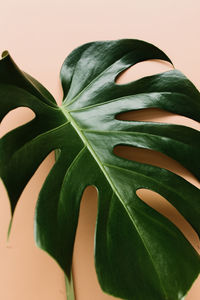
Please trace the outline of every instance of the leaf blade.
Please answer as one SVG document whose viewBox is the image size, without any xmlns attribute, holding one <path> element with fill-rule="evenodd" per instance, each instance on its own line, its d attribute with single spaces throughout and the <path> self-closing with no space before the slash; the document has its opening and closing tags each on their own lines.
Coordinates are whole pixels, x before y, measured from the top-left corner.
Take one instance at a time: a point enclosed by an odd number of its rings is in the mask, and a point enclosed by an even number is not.
<svg viewBox="0 0 200 300">
<path fill-rule="evenodd" d="M 156 107 L 200 121 L 200 96 L 198 91 L 186 77 L 176 70 L 143 78 L 125 85 L 116 84 L 116 78 L 122 71 L 139 62 L 149 59 L 162 59 L 171 63 L 169 58 L 159 49 L 148 43 L 136 40 L 119 40 L 89 43 L 77 48 L 65 61 L 61 70 L 61 80 L 64 94 L 63 105 L 57 108 L 48 93 L 30 76 L 24 73 L 22 77 L 16 66 L 12 66 L 11 73 L 15 78 L 8 82 L 9 76 L 2 78 L 5 66 L 0 62 L 0 95 L 6 95 L 6 86 L 10 85 L 12 92 L 2 101 L 3 116 L 16 106 L 28 106 L 35 112 L 36 118 L 29 124 L 10 133 L 1 140 L 1 144 L 9 145 L 2 148 L 2 152 L 7 161 L 16 155 L 18 164 L 5 164 L 5 159 L 1 168 L 3 180 L 8 175 L 8 181 L 12 181 L 12 168 L 20 165 L 24 159 L 26 180 L 16 181 L 16 203 L 20 193 L 49 150 L 60 149 L 60 154 L 41 191 L 37 205 L 35 223 L 35 238 L 40 247 L 52 255 L 70 278 L 73 248 L 82 192 L 87 185 L 95 185 L 99 192 L 99 200 L 96 233 L 95 261 L 97 274 L 103 290 L 118 297 L 129 299 L 146 300 L 146 290 L 152 300 L 179 300 L 184 296 L 199 273 L 200 269 L 200 260 L 196 252 L 178 229 L 168 220 L 142 202 L 136 195 L 138 188 L 146 188 L 158 192 L 174 205 L 199 233 L 200 229 L 198 221 L 200 216 L 199 203 L 200 190 L 180 177 L 164 169 L 119 158 L 113 154 L 113 148 L 117 145 L 124 144 L 159 151 L 177 160 L 198 177 L 198 151 L 200 143 L 200 135 L 198 131 L 182 126 L 149 122 L 141 122 L 116 120 L 116 116 L 126 111 Z M 141 263 L 144 258 L 147 271 L 142 270 Z M 145 285 L 144 291 L 137 289 L 142 281 Z M 28 159 L 30 154 L 34 156 L 33 163 L 29 164 Z M 16 104 L 13 96 L 15 91 L 19 102 Z M 30 135 L 22 138 L 24 128 L 26 134 L 30 131 Z M 11 62 L 6 65 L 8 75 Z M 18 154 L 18 148 L 27 149 Z M 39 144 L 41 139 L 41 150 L 36 150 Z M 120 254 L 125 259 L 120 264 Z M 30 79 L 29 83 L 24 79 L 24 75 Z M 125 276 L 126 269 L 130 276 Z M 114 272 L 118 263 L 118 271 Z M 38 86 L 39 90 L 35 89 L 34 85 Z M 5 148 L 10 148 L 10 154 Z M 113 273 L 113 279 L 108 273 Z M 11 184 L 7 189 L 12 190 Z M 119 248 L 119 253 L 114 251 Z"/>
</svg>

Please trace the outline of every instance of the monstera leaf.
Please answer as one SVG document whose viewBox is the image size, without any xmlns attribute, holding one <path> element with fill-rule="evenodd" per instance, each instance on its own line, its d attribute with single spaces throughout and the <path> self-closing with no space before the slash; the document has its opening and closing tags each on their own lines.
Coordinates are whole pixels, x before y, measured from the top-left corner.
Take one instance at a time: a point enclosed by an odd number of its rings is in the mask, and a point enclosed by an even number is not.
<svg viewBox="0 0 200 300">
<path fill-rule="evenodd" d="M 73 248 L 79 213 L 81 197 L 85 188 L 90 184 L 98 189 L 98 213 L 95 238 L 95 265 L 101 287 L 106 292 L 124 299 L 143 300 L 171 300 L 182 299 L 200 272 L 200 260 L 197 253 L 179 230 L 166 218 L 143 202 L 137 195 L 137 190 L 143 188 L 157 192 L 168 200 L 188 221 L 199 234 L 200 232 L 200 190 L 174 173 L 162 168 L 118 157 L 112 152 L 116 145 L 125 145 L 159 151 L 177 161 L 199 178 L 200 162 L 199 157 L 200 135 L 198 131 L 185 126 L 151 122 L 125 121 L 115 118 L 119 113 L 150 108 L 157 108 L 185 116 L 200 122 L 200 94 L 191 82 L 179 71 L 173 70 L 152 76 L 145 77 L 130 83 L 121 85 L 116 83 L 116 77 L 124 70 L 137 63 L 150 59 L 159 59 L 172 62 L 163 52 L 151 44 L 137 40 L 123 40 L 88 43 L 74 50 L 64 62 L 61 71 L 61 78 L 64 96 L 62 107 L 58 106 L 52 96 L 41 84 L 17 67 L 8 53 L 4 51 L 0 66 L 0 107 L 1 119 L 11 110 L 21 106 L 28 107 L 34 111 L 35 117 L 32 121 L 11 131 L 0 140 L 1 162 L 0 168 L 2 179 L 8 191 L 13 212 L 24 188 L 45 157 L 54 149 L 57 153 L 57 159 L 40 192 L 35 215 L 35 237 L 37 245 L 53 256 L 70 279 Z"/>
</svg>

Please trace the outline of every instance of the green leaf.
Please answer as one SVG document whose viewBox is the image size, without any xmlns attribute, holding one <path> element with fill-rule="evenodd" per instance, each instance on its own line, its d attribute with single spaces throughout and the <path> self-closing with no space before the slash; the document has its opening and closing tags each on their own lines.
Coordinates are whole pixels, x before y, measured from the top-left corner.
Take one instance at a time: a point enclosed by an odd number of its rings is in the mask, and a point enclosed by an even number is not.
<svg viewBox="0 0 200 300">
<path fill-rule="evenodd" d="M 166 218 L 140 200 L 136 193 L 138 189 L 144 188 L 157 192 L 168 200 L 185 218 L 199 234 L 200 230 L 200 190 L 179 176 L 165 169 L 119 157 L 114 154 L 113 150 L 116 145 L 126 145 L 158 151 L 176 160 L 200 179 L 200 159 L 199 161 L 200 134 L 197 130 L 184 126 L 150 122 L 123 121 L 116 118 L 122 112 L 154 108 L 158 108 L 190 118 L 200 122 L 200 93 L 194 86 L 181 72 L 174 70 L 152 76 L 145 77 L 130 83 L 121 85 L 116 83 L 117 76 L 124 70 L 140 62 L 151 59 L 159 59 L 172 62 L 163 52 L 151 44 L 137 40 L 125 39 L 123 40 L 88 43 L 76 49 L 65 59 L 61 71 L 61 79 L 64 95 L 62 107 L 58 107 L 54 99 L 44 87 L 29 75 L 19 70 L 7 52 L 0 62 L 0 105 L 1 119 L 11 110 L 17 107 L 24 106 L 33 110 L 36 116 L 32 121 L 8 133 L 1 139 L 0 148 L 1 157 L 0 166 L 1 176 L 8 191 L 13 212 L 24 188 L 42 161 L 52 150 L 56 150 L 57 159 L 41 190 L 37 204 L 35 218 L 35 237 L 37 245 L 49 253 L 59 264 L 70 279 L 72 256 L 81 199 L 84 189 L 90 184 L 98 189 L 98 213 L 95 238 L 95 265 L 101 287 L 106 292 L 124 299 L 143 300 L 174 300 L 182 299 L 200 272 L 200 260 L 197 253 L 177 227 Z"/>
</svg>

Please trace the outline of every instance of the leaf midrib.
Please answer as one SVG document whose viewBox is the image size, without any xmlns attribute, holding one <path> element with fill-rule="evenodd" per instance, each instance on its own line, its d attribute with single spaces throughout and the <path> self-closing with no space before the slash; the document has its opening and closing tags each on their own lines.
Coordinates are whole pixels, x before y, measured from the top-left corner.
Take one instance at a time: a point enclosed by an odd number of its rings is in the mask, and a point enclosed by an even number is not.
<svg viewBox="0 0 200 300">
<path fill-rule="evenodd" d="M 111 178 L 106 171 L 105 167 L 104 166 L 92 147 L 92 146 L 87 139 L 83 133 L 83 132 L 76 122 L 72 117 L 69 112 L 66 108 L 66 106 L 64 107 L 60 106 L 61 111 L 67 119 L 70 122 L 74 129 L 80 137 L 83 142 L 97 163 L 106 178 L 112 189 L 120 201 L 128 215 L 140 237 L 143 244 L 149 256 L 155 271 L 158 277 L 159 282 L 160 280 L 160 285 L 165 297 L 167 297 L 167 295 L 160 277 L 151 255 L 145 242 L 142 237 L 138 228 L 134 221 L 128 208 L 124 203 L 121 196 L 115 186 Z"/>
<path fill-rule="evenodd" d="M 101 162 L 99 158 L 92 147 L 88 140 L 83 133 L 83 129 L 82 131 L 81 129 L 75 121 L 71 116 L 69 112 L 68 112 L 66 108 L 64 109 L 61 107 L 60 106 L 61 110 L 66 117 L 67 119 L 71 124 L 80 137 L 81 139 L 84 143 L 97 163 L 108 181 L 118 197 L 120 197 L 119 198 L 121 202 L 121 198 L 116 189 L 114 184 L 113 183 L 111 179 L 107 173 L 105 167 L 104 169 L 104 165 Z"/>
</svg>

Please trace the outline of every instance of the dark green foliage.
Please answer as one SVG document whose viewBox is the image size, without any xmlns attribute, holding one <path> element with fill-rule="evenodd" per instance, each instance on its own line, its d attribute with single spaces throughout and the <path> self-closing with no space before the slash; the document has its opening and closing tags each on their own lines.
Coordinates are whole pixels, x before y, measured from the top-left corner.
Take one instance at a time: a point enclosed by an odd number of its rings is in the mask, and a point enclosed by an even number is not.
<svg viewBox="0 0 200 300">
<path fill-rule="evenodd" d="M 50 93 L 33 78 L 20 70 L 6 52 L 0 63 L 0 109 L 1 119 L 11 110 L 21 106 L 28 107 L 33 110 L 36 116 L 32 121 L 6 134 L 0 141 L 0 170 L 3 181 L 8 191 L 13 212 L 23 189 L 46 156 L 53 150 L 59 150 L 57 159 L 42 188 L 37 204 L 35 218 L 35 237 L 37 245 L 53 256 L 70 278 L 72 255 L 81 198 L 84 190 L 89 184 L 97 187 L 99 200 L 95 242 L 95 265 L 101 287 L 106 292 L 124 299 L 143 300 L 175 300 L 182 299 L 198 275 L 200 268 L 199 256 L 180 231 L 168 220 L 138 198 L 136 191 L 143 188 L 157 192 L 168 200 L 190 223 L 199 235 L 200 231 L 200 190 L 182 178 L 165 169 L 120 158 L 113 153 L 113 148 L 117 145 L 126 145 L 159 151 L 176 160 L 200 179 L 200 162 L 199 158 L 200 140 L 200 132 L 185 126 L 147 122 L 124 121 L 116 119 L 116 115 L 123 112 L 148 108 L 157 108 L 185 116 L 200 122 L 200 94 L 194 86 L 181 72 L 174 70 L 141 79 L 127 84 L 119 85 L 115 82 L 117 76 L 124 70 L 137 63 L 150 59 L 160 59 L 170 62 L 169 58 L 160 50 L 154 46 L 142 41 L 125 39 L 123 40 L 88 43 L 74 50 L 64 62 L 61 71 L 61 80 L 64 94 L 63 105 L 59 108 Z"/>
</svg>

